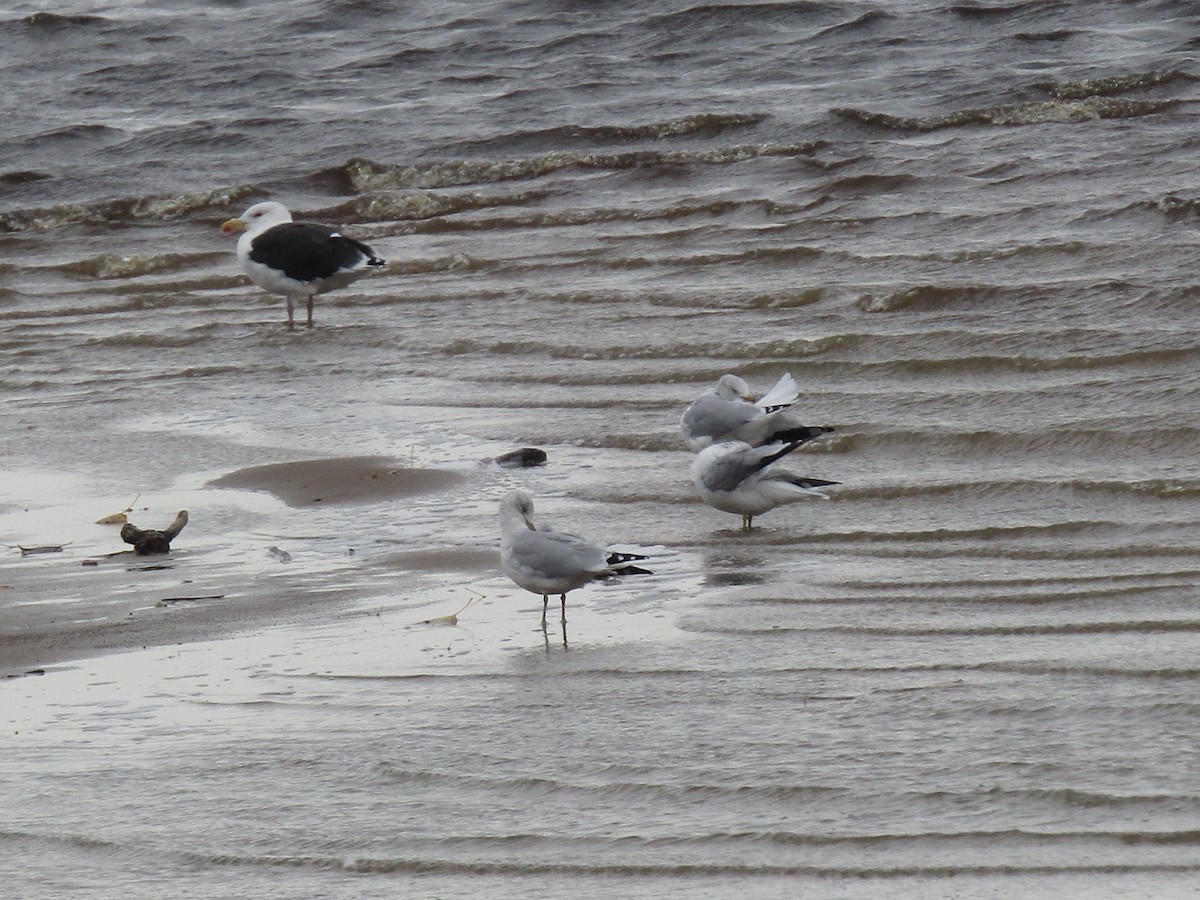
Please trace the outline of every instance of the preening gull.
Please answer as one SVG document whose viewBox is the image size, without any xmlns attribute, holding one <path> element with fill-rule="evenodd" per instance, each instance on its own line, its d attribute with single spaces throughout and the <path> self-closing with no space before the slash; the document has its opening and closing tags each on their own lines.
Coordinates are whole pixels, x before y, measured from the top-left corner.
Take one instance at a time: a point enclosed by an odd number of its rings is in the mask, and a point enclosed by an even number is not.
<svg viewBox="0 0 1200 900">
<path fill-rule="evenodd" d="M 343 235 L 332 227 L 309 223 L 294 223 L 288 209 L 278 202 L 268 201 L 253 205 L 239 217 L 227 220 L 221 227 L 225 233 L 242 232 L 237 245 L 238 259 L 246 275 L 258 286 L 269 292 L 286 296 L 289 328 L 294 328 L 294 304 L 301 299 L 307 303 L 307 326 L 313 326 L 313 299 L 316 295 L 346 286 L 386 263 L 366 244 Z"/>
<path fill-rule="evenodd" d="M 700 452 L 693 461 L 690 472 L 693 481 L 705 503 L 719 510 L 741 514 L 743 528 L 751 529 L 753 517 L 781 505 L 795 502 L 807 496 L 828 497 L 817 488 L 835 485 L 839 482 L 798 476 L 774 464 L 803 443 L 796 441 L 755 447 L 740 441 L 715 444 Z"/>
<path fill-rule="evenodd" d="M 714 387 L 699 397 L 683 414 L 680 426 L 685 441 L 690 449 L 698 452 L 714 444 L 729 441 L 741 441 L 754 446 L 783 441 L 802 443 L 831 432 L 834 428 L 804 425 L 787 407 L 798 397 L 798 387 L 790 374 L 786 374 L 762 397 L 756 402 L 746 382 L 735 374 L 724 374 Z"/>
<path fill-rule="evenodd" d="M 635 554 L 611 552 L 579 536 L 537 527 L 533 521 L 533 500 L 525 492 L 516 491 L 500 503 L 501 531 L 501 561 L 504 571 L 518 586 L 543 597 L 542 625 L 545 626 L 549 594 L 561 594 L 562 622 L 566 622 L 565 613 L 566 593 L 594 580 L 622 574 L 651 574 L 633 563 L 648 557 Z"/>
</svg>

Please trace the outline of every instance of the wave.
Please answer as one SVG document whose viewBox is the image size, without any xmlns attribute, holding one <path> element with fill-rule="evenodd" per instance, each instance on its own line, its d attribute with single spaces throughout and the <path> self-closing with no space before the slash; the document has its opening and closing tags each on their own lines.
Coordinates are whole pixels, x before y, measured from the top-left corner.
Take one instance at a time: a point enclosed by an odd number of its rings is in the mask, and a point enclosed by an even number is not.
<svg viewBox="0 0 1200 900">
<path fill-rule="evenodd" d="M 202 254 L 170 253 L 146 256 L 141 254 L 124 255 L 108 253 L 97 256 L 45 268 L 62 272 L 67 275 L 88 277 L 102 280 L 115 279 L 127 279 L 160 272 L 178 271 L 192 266 L 225 258 L 226 254 L 206 253 Z"/>
<path fill-rule="evenodd" d="M 206 276 L 190 279 L 177 278 L 166 281 L 154 281 L 141 284 L 136 282 L 117 284 L 100 293 L 81 292 L 67 296 L 57 295 L 55 306 L 25 307 L 12 314 L 10 320 L 14 326 L 19 322 L 26 324 L 61 318 L 65 322 L 73 318 L 91 319 L 97 315 L 130 312 L 138 313 L 150 310 L 170 309 L 181 305 L 183 295 L 216 291 L 237 293 L 246 287 L 245 279 L 239 274 Z M 128 333 L 111 335 L 113 346 L 119 346 L 122 338 L 137 339 Z M 204 302 L 201 298 L 191 296 L 185 301 L 195 305 Z M 34 342 L 46 339 L 45 333 L 29 336 Z"/>
<path fill-rule="evenodd" d="M 824 251 L 804 245 L 786 247 L 756 248 L 742 251 L 705 253 L 679 257 L 667 256 L 656 258 L 640 256 L 621 256 L 602 251 L 584 250 L 569 258 L 564 254 L 542 259 L 487 259 L 460 253 L 436 259 L 418 259 L 389 262 L 388 271 L 395 274 L 457 270 L 484 271 L 499 275 L 559 272 L 570 267 L 603 271 L 634 271 L 671 267 L 690 269 L 726 266 L 743 266 L 763 262 L 784 265 L 806 262 L 823 255 Z M 805 301 L 797 303 L 798 294 L 786 298 L 760 297 L 755 308 L 776 304 L 783 308 L 808 305 Z M 575 302 L 578 294 L 556 294 L 551 299 L 563 302 Z M 681 302 L 679 297 L 660 305 L 697 306 L 694 300 Z M 706 303 L 702 308 L 712 308 Z"/>
<path fill-rule="evenodd" d="M 1037 524 L 994 525 L 968 528 L 934 527 L 930 528 L 888 531 L 859 529 L 806 534 L 803 538 L 804 545 L 850 542 L 884 542 L 929 543 L 935 545 L 945 542 L 967 540 L 985 543 L 1003 541 L 1024 542 L 1027 546 L 1020 552 L 1030 552 L 1029 540 L 1060 539 L 1077 539 L 1083 537 L 1121 536 L 1129 529 L 1129 522 L 1108 520 L 1077 520 Z M 1196 549 L 1187 547 L 1171 548 L 1153 544 L 1157 550 L 1164 552 L 1177 549 L 1181 555 L 1196 555 Z M 1088 558 L 1099 555 L 1101 551 L 1096 548 L 1079 549 Z M 1139 551 L 1139 555 L 1147 552 L 1149 545 L 1144 547 L 1125 546 L 1121 549 Z M 794 543 L 794 535 L 778 541 L 785 544 Z M 769 535 L 759 540 L 764 544 L 774 543 Z M 987 552 L 1003 553 L 1004 547 L 994 547 Z M 1056 550 L 1052 552 L 1062 552 L 1063 558 L 1070 558 L 1069 552 Z M 940 550 L 936 546 L 931 550 L 945 554 L 944 547 Z M 830 493 L 835 500 L 840 494 Z"/>
<path fill-rule="evenodd" d="M 43 11 L 39 11 L 15 21 L 22 26 L 52 30 L 79 27 L 84 27 L 110 24 L 112 20 L 99 15 L 75 14 L 63 14 Z"/>
<path fill-rule="evenodd" d="M 891 173 L 885 174 L 867 173 L 832 179 L 825 185 L 823 191 L 824 195 L 859 197 L 872 196 L 900 191 L 918 184 L 922 181 L 922 177 L 901 173 Z"/>
<path fill-rule="evenodd" d="M 693 878 L 703 876 L 738 877 L 770 876 L 781 877 L 907 879 L 917 877 L 959 878 L 965 876 L 997 876 L 1082 874 L 1105 875 L 1195 872 L 1193 863 L 1078 863 L 1065 859 L 1059 864 L 1027 864 L 962 865 L 951 862 L 927 865 L 913 864 L 904 865 L 866 864 L 860 866 L 775 863 L 698 863 L 662 862 L 582 863 L 511 859 L 496 860 L 424 856 L 400 857 L 222 854 L 181 851 L 180 856 L 192 866 L 245 866 L 309 868 L 361 874 L 478 875 L 528 876 L 549 875 L 573 875 L 597 878 L 622 877 Z M 545 837 L 548 847 L 555 838 Z"/>
<path fill-rule="evenodd" d="M 832 109 L 835 115 L 870 126 L 901 132 L 924 132 L 981 125 L 1018 126 L 1056 123 L 1061 124 L 1088 122 L 1103 119 L 1120 119 L 1142 117 L 1162 112 L 1181 104 L 1178 99 L 1143 100 L 1103 97 L 1089 97 L 1076 100 L 1052 100 L 960 110 L 952 113 L 922 117 L 906 117 L 846 107 Z"/>
<path fill-rule="evenodd" d="M 1038 676 L 1082 675 L 1091 677 L 1148 680 L 1178 680 L 1185 683 L 1194 681 L 1200 674 L 1200 668 L 1190 667 L 1157 667 L 1150 664 L 1142 668 L 1097 665 L 1085 663 L 1074 665 L 1067 663 L 1010 662 L 999 661 L 977 665 L 979 670 Z M 967 668 L 976 668 L 974 664 Z"/>
<path fill-rule="evenodd" d="M 819 39 L 834 36 L 841 37 L 849 33 L 863 31 L 878 22 L 894 18 L 893 14 L 879 9 L 866 12 L 848 21 L 838 23 L 819 30 L 813 34 L 813 39 Z"/>
<path fill-rule="evenodd" d="M 1078 546 L 1064 542 L 1048 541 L 1044 543 L 1005 544 L 986 539 L 973 544 L 954 546 L 953 555 L 961 559 L 996 560 L 1027 562 L 1083 562 L 1097 567 L 1117 559 L 1142 563 L 1153 560 L 1195 560 L 1198 551 L 1192 546 L 1174 546 L 1147 539 L 1143 542 L 1133 543 L 1119 537 L 1118 529 L 1129 525 L 1113 523 L 1111 536 L 1105 544 Z M 889 535 L 875 534 L 848 539 L 847 543 L 871 542 L 870 553 L 882 559 L 920 559 L 944 561 L 947 555 L 946 547 L 937 545 L 937 540 L 949 540 L 953 537 L 926 539 L 901 534 L 892 544 Z M 763 544 L 797 545 L 794 535 L 789 541 L 764 539 Z M 805 536 L 804 544 L 814 544 L 814 552 L 823 542 Z M 840 547 L 833 552 L 842 552 Z"/>
<path fill-rule="evenodd" d="M 220 324 L 204 324 L 169 332 L 143 332 L 131 334 L 117 334 L 98 337 L 82 342 L 81 346 L 93 348 L 129 348 L 163 350 L 178 349 L 211 343 L 221 329 Z M 170 380 L 181 377 L 192 377 L 231 373 L 245 373 L 245 367 L 234 365 L 213 365 L 184 367 L 162 372 L 138 372 L 137 378 L 147 380 Z"/>
<path fill-rule="evenodd" d="M 1167 70 L 1064 82 L 1058 83 L 1043 83 L 1035 85 L 1057 99 L 1064 100 L 1082 99 L 1092 97 L 1106 97 L 1171 84 L 1178 81 L 1191 82 L 1200 81 L 1200 77 L 1180 70 Z"/>
<path fill-rule="evenodd" d="M 374 194 L 359 196 L 337 206 L 313 212 L 311 216 L 332 221 L 362 221 L 402 223 L 436 219 L 472 211 L 532 205 L 547 197 L 546 192 L 526 192 L 509 195 L 485 195 L 477 193 L 440 194 L 421 191 L 407 194 Z M 404 228 L 386 228 L 380 233 L 391 234 L 419 230 L 411 227 Z M 438 230 L 470 230 L 470 223 L 460 223 L 456 226 L 447 226 Z M 477 228 L 490 230 L 495 227 L 494 219 L 489 219 L 487 223 L 478 223 Z M 325 178 L 327 173 L 319 173 L 317 178 Z"/>
<path fill-rule="evenodd" d="M 964 109 L 925 117 L 906 117 L 848 107 L 834 108 L 832 114 L 867 125 L 902 132 L 929 132 L 944 129 L 983 125 L 1014 126 L 1053 123 L 1073 123 L 1107 119 L 1132 118 L 1150 115 L 1170 109 L 1182 102 L 1178 98 L 1134 99 L 1119 95 L 1183 81 L 1196 81 L 1197 77 L 1178 70 L 1139 73 L 1069 82 L 1041 84 L 1036 86 L 1047 93 L 1051 99 Z"/>
<path fill-rule="evenodd" d="M 739 635 L 775 635 L 784 636 L 832 634 L 881 637 L 1014 637 L 1119 635 L 1124 634 L 1183 634 L 1200 632 L 1200 620 L 1147 620 L 1143 621 L 1114 621 L 1083 623 L 1072 622 L 1037 625 L 981 625 L 925 627 L 836 625 L 830 626 L 782 626 L 776 623 L 761 626 L 715 625 L 706 622 L 700 629 L 705 633 Z"/>
<path fill-rule="evenodd" d="M 1110 842 L 1128 846 L 1156 845 L 1163 846 L 1190 846 L 1200 844 L 1200 830 L 1150 832 L 1130 830 L 1059 831 L 1012 828 L 993 830 L 967 830 L 956 832 L 925 831 L 912 833 L 886 833 L 829 835 L 766 830 L 708 833 L 682 838 L 651 838 L 638 841 L 650 847 L 697 843 L 704 844 L 810 846 L 860 848 L 883 848 L 891 846 L 902 849 L 911 844 L 932 845 L 949 845 L 964 843 L 974 848 L 1000 845 L 1011 848 L 1015 845 L 1053 846 L 1059 844 L 1094 844 Z M 960 802 L 966 798 L 956 795 Z"/>
<path fill-rule="evenodd" d="M 1141 603 L 1153 596 L 1164 595 L 1168 599 L 1186 599 L 1194 589 L 1195 575 L 1185 579 L 1182 575 L 1173 583 L 1158 585 L 1156 576 L 1140 576 L 1145 583 L 1119 585 L 1071 586 L 1061 587 L 1055 578 L 1032 585 L 1007 581 L 971 585 L 975 598 L 972 603 L 980 607 L 1067 607 L 1074 610 L 1088 605 L 1106 606 L 1113 601 L 1133 600 Z M 839 593 L 824 595 L 809 592 L 802 598 L 767 597 L 739 601 L 746 605 L 781 606 L 800 604 L 807 606 L 876 606 L 885 598 L 889 606 L 907 603 L 923 605 L 940 598 L 956 600 L 963 596 L 963 590 L 950 585 L 931 585 L 906 581 L 901 584 L 889 584 L 886 590 L 877 588 L 875 594 L 869 594 L 857 585 L 838 583 Z M 729 583 L 741 583 L 733 579 L 745 577 L 744 571 L 736 570 L 721 575 L 730 578 Z M 767 583 L 765 577 L 754 583 Z M 860 591 L 850 595 L 845 591 Z"/>
<path fill-rule="evenodd" d="M 1053 457 L 1069 450 L 1074 453 L 1109 455 L 1118 441 L 1126 454 L 1136 446 L 1144 446 L 1148 454 L 1174 448 L 1185 449 L 1197 446 L 1200 432 L 1193 426 L 1139 427 L 1133 423 L 1113 422 L 1111 427 L 1060 427 L 1048 426 L 1026 431 L 981 428 L 956 430 L 905 429 L 865 432 L 841 431 L 832 437 L 829 452 L 868 456 L 875 453 L 911 453 L 915 456 L 932 455 L 936 457 L 1010 455 Z M 1044 490 L 1050 487 L 1087 492 L 1107 492 L 1116 495 L 1142 494 L 1162 498 L 1195 496 L 1197 488 L 1195 478 L 1163 479 L 1141 479 L 1134 477 L 1120 481 L 1082 477 L 1066 477 L 1048 481 L 1038 479 L 986 480 L 978 482 L 955 482 L 914 486 L 913 490 L 940 493 L 996 487 Z M 908 487 L 879 485 L 869 488 L 873 495 L 887 500 L 907 496 Z M 890 490 L 899 490 L 897 495 L 886 494 Z"/>
<path fill-rule="evenodd" d="M 933 311 L 962 306 L 972 308 L 999 301 L 1018 302 L 1044 298 L 1046 288 L 1042 285 L 1023 287 L 1006 285 L 973 284 L 959 285 L 919 284 L 883 295 L 864 294 L 855 301 L 856 308 L 869 313 L 886 313 L 904 311 Z"/>
<path fill-rule="evenodd" d="M 671 267 L 689 269 L 708 267 L 762 263 L 790 265 L 812 261 L 824 255 L 826 251 L 806 244 L 777 247 L 762 247 L 733 251 L 716 251 L 678 256 L 647 257 L 643 256 L 620 256 L 603 251 L 592 254 L 589 264 L 603 270 L 635 270 L 659 267 Z M 554 262 L 551 266 L 558 268 L 562 263 Z"/>
<path fill-rule="evenodd" d="M 494 151 L 508 147 L 530 145 L 540 147 L 582 144 L 628 143 L 646 140 L 660 140 L 672 138 L 716 138 L 730 131 L 752 129 L 770 119 L 770 114 L 763 112 L 749 113 L 700 113 L 663 121 L 632 125 L 584 125 L 572 124 L 517 131 L 474 141 L 462 145 Z"/>
<path fill-rule="evenodd" d="M 909 377 L 927 375 L 952 374 L 959 377 L 1002 373 L 1015 374 L 1034 372 L 1086 372 L 1099 369 L 1119 370 L 1123 368 L 1147 367 L 1162 370 L 1176 365 L 1187 366 L 1195 362 L 1196 349 L 1187 347 L 1127 350 L 1110 353 L 1073 353 L 1057 357 L 1022 354 L 1003 355 L 977 354 L 936 358 L 932 357 L 850 363 L 842 360 L 814 361 L 811 365 L 812 374 L 822 373 L 827 370 L 842 375 L 856 369 L 860 375 L 885 375 Z"/>
<path fill-rule="evenodd" d="M 985 5 L 967 4 L 955 4 L 948 7 L 948 12 L 961 18 L 981 20 L 988 20 L 1000 18 L 1010 18 L 1032 13 L 1038 14 L 1066 10 L 1070 8 L 1069 4 L 1059 0 L 1020 0 L 1022 1 L 1006 4 L 990 4 Z"/>
<path fill-rule="evenodd" d="M 1066 40 L 1080 33 L 1076 30 L 1065 28 L 1056 28 L 1043 31 L 1018 32 L 1013 35 L 1014 39 L 1027 43 L 1057 42 Z"/>
<path fill-rule="evenodd" d="M 322 213 L 327 219 L 388 220 L 375 228 L 377 234 L 490 232 L 552 227 L 571 227 L 624 222 L 670 222 L 699 216 L 710 217 L 723 215 L 758 204 L 754 201 L 711 200 L 650 208 L 608 207 L 601 206 L 578 209 L 533 209 L 527 212 L 494 214 L 487 217 L 456 217 L 457 213 L 535 205 L 549 196 L 549 192 L 539 190 L 507 195 L 473 193 L 447 194 L 422 192 L 401 194 L 365 195 Z"/>
<path fill-rule="evenodd" d="M 166 195 L 122 198 L 86 204 L 65 203 L 42 208 L 12 210 L 0 213 L 0 232 L 43 231 L 66 225 L 135 223 L 141 220 L 159 220 L 179 217 L 199 212 L 225 210 L 229 205 L 255 193 L 251 187 L 233 187 Z"/>
<path fill-rule="evenodd" d="M 1160 806 L 1193 805 L 1197 803 L 1195 795 L 1163 792 L 1127 794 L 1082 790 L 1075 788 L 1014 788 L 994 787 L 981 791 L 982 796 L 992 797 L 999 796 L 1051 801 L 1059 804 L 1090 809 L 1132 805 Z M 1151 839 L 1159 835 L 1150 834 Z M 1179 832 L 1185 835 L 1192 832 Z M 1170 831 L 1163 836 L 1170 836 Z"/>
<path fill-rule="evenodd" d="M 1073 256 L 1090 251 L 1102 253 L 1109 252 L 1107 248 L 1083 241 L 1046 239 L 1035 242 L 1004 245 L 985 248 L 948 251 L 935 251 L 926 255 L 922 258 L 953 263 L 970 262 L 1006 261 L 1015 259 L 1023 261 L 1036 260 L 1046 256 L 1052 260 Z"/>
<path fill-rule="evenodd" d="M 1200 497 L 1200 482 L 1193 480 L 1155 479 L 1143 481 L 1105 481 L 1086 479 L 1068 479 L 1050 482 L 1037 480 L 1007 480 L 959 482 L 935 484 L 890 484 L 861 487 L 843 486 L 838 488 L 838 497 L 845 500 L 876 501 L 921 498 L 944 500 L 968 497 L 975 500 L 1015 493 L 1030 493 L 1044 500 L 1049 491 L 1063 491 L 1085 495 L 1106 495 L 1116 497 L 1146 497 L 1158 499 L 1191 499 Z M 1196 446 L 1194 433 L 1188 442 L 1181 442 L 1180 446 Z M 813 445 L 809 452 L 819 451 L 822 445 Z M 826 443 L 836 443 L 836 435 L 830 437 Z M 848 452 L 841 447 L 827 452 Z M 1053 455 L 1053 448 L 1046 448 L 1046 455 Z"/>
<path fill-rule="evenodd" d="M 581 344 L 564 344 L 551 341 L 461 338 L 450 341 L 441 348 L 444 355 L 472 355 L 480 353 L 502 355 L 541 356 L 566 359 L 611 360 L 643 359 L 647 360 L 684 359 L 707 357 L 720 359 L 767 358 L 777 360 L 784 357 L 794 359 L 818 356 L 842 344 L 839 337 L 784 340 L 745 343 L 736 341 L 699 343 L 682 346 L 676 341 L 636 346 L 625 344 L 602 346 L 592 342 Z M 585 384 L 608 383 L 626 383 L 597 381 L 598 373 L 579 374 L 552 372 L 541 374 L 531 372 L 523 379 L 526 383 Z M 554 299 L 575 304 L 580 299 L 573 295 L 559 295 Z M 634 383 L 644 382 L 644 373 L 633 373 Z M 505 382 L 512 379 L 511 372 L 496 376 Z M 754 366 L 741 366 L 738 371 L 753 372 Z M 606 303 L 605 298 L 599 297 L 597 302 Z"/>
<path fill-rule="evenodd" d="M 1172 195 L 1168 195 L 1156 200 L 1142 200 L 1136 201 L 1127 208 L 1142 209 L 1150 209 L 1162 213 L 1171 219 L 1188 218 L 1200 216 L 1200 198 L 1195 197 L 1185 198 Z"/>
<path fill-rule="evenodd" d="M 684 783 L 674 784 L 639 781 L 613 780 L 600 785 L 531 776 L 512 778 L 495 778 L 451 772 L 429 772 L 382 761 L 374 767 L 387 781 L 405 784 L 424 784 L 435 788 L 444 787 L 450 788 L 466 786 L 474 790 L 483 789 L 529 797 L 560 796 L 566 793 L 629 799 L 687 800 L 692 799 L 730 799 L 757 802 L 769 800 L 809 800 L 846 794 L 843 789 L 819 785 L 773 784 L 768 786 L 704 783 Z M 646 673 L 622 671 L 612 674 L 625 678 Z"/>
<path fill-rule="evenodd" d="M 811 157 L 822 144 L 815 142 L 801 143 L 769 143 L 733 146 L 696 150 L 641 150 L 612 153 L 569 151 L 554 151 L 526 158 L 504 160 L 482 159 L 464 159 L 400 166 L 391 166 L 360 157 L 348 161 L 342 168 L 342 176 L 352 190 L 359 193 L 410 188 L 439 188 L 539 178 L 562 170 L 577 169 L 596 169 L 618 171 L 693 164 L 728 165 L 763 157 Z"/>
<path fill-rule="evenodd" d="M 1116 584 L 1141 584 L 1149 580 L 1171 579 L 1190 583 L 1200 577 L 1200 569 L 1189 567 L 1168 571 L 1158 571 L 1151 574 L 1136 573 L 1088 574 L 1065 576 L 1050 576 L 990 577 L 986 578 L 906 579 L 903 585 L 910 590 L 968 590 L 1000 587 L 1015 591 L 1025 588 L 1042 588 L 1053 586 L 1058 590 L 1073 592 Z M 888 593 L 895 590 L 896 582 L 891 579 L 857 579 L 844 581 L 843 585 L 856 591 Z M 752 602 L 771 603 L 776 601 L 768 597 Z"/>
<path fill-rule="evenodd" d="M 551 832 L 483 833 L 438 836 L 436 844 L 447 852 L 443 858 L 415 849 L 411 854 L 374 857 L 357 854 L 352 842 L 337 838 L 321 840 L 325 853 L 236 853 L 175 849 L 179 859 L 199 868 L 226 867 L 308 868 L 366 874 L 568 874 L 601 876 L 790 875 L 869 877 L 873 878 L 1026 873 L 1188 871 L 1195 868 L 1186 863 L 1155 862 L 1121 863 L 1112 859 L 1104 863 L 1074 862 L 1067 856 L 1062 864 L 1011 864 L 960 865 L 949 859 L 935 864 L 893 863 L 869 856 L 859 863 L 817 865 L 810 863 L 721 861 L 741 849 L 757 846 L 842 848 L 852 854 L 894 851 L 975 849 L 984 846 L 1010 849 L 1064 847 L 1095 851 L 1110 847 L 1193 847 L 1200 843 L 1200 830 L 1188 830 L 976 828 L 957 831 L 935 831 L 820 834 L 782 829 L 751 829 L 732 831 L 693 831 L 685 835 L 613 834 L 600 841 L 591 836 L 573 837 Z M 1017 802 L 1041 801 L 1071 808 L 1100 809 L 1145 808 L 1190 801 L 1189 797 L 1168 795 L 1124 796 L 1084 792 L 1070 789 L 995 790 L 970 793 L 943 792 L 902 795 L 911 802 L 926 798 L 962 804 L 1003 795 Z M 69 833 L 50 834 L 0 830 L 0 844 L 29 843 L 117 853 L 133 849 L 130 844 Z M 576 845 L 573 859 L 584 849 L 601 857 L 593 862 L 542 861 L 540 848 Z M 709 856 L 704 863 L 679 861 L 678 852 L 655 858 L 655 852 L 689 849 Z M 646 862 L 636 862 L 638 850 L 645 854 Z"/>
<path fill-rule="evenodd" d="M 127 133 L 118 128 L 100 124 L 78 124 L 53 129 L 29 136 L 22 143 L 27 150 L 34 151 L 38 145 L 50 142 L 64 142 L 87 141 L 110 143 L 126 139 Z"/>
<path fill-rule="evenodd" d="M 642 23 L 642 28 L 650 33 L 672 35 L 718 32 L 725 28 L 744 27 L 748 22 L 760 27 L 767 23 L 780 27 L 795 28 L 810 23 L 813 19 L 843 12 L 840 5 L 811 0 L 802 3 L 784 2 L 712 3 L 685 6 L 680 10 L 649 15 Z"/>
<path fill-rule="evenodd" d="M 0 184 L 12 186 L 17 186 L 36 182 L 53 178 L 50 174 L 33 170 L 14 170 L 12 171 L 0 173 Z"/>
<path fill-rule="evenodd" d="M 1103 678 L 1126 678 L 1156 680 L 1177 680 L 1185 684 L 1200 676 L 1200 668 L 1194 666 L 1182 667 L 1133 667 L 1116 665 L 1074 664 L 1057 660 L 1000 660 L 954 663 L 938 662 L 919 664 L 864 666 L 824 666 L 820 665 L 773 667 L 761 673 L 773 679 L 790 675 L 802 677 L 817 674 L 842 675 L 846 674 L 885 675 L 935 674 L 956 675 L 965 673 L 1012 674 L 1039 676 L 1078 675 Z M 1158 799 L 1158 794 L 1124 799 L 1137 800 Z M 996 788 L 992 792 L 1000 793 L 1002 789 Z M 747 669 L 748 674 L 759 670 Z M 1200 799 L 1193 798 L 1199 805 Z"/>
</svg>

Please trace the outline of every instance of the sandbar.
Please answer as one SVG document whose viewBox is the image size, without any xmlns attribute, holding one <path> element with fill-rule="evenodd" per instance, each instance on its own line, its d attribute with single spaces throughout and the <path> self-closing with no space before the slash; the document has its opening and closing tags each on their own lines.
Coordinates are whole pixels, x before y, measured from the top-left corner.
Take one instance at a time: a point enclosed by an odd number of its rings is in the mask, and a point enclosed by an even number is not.
<svg viewBox="0 0 1200 900">
<path fill-rule="evenodd" d="M 450 470 L 407 467 L 388 457 L 366 456 L 299 461 L 256 466 L 240 469 L 209 482 L 210 487 L 267 491 L 294 508 L 318 504 L 344 504 L 367 503 L 434 492 L 456 485 L 465 480 L 465 475 Z"/>
</svg>

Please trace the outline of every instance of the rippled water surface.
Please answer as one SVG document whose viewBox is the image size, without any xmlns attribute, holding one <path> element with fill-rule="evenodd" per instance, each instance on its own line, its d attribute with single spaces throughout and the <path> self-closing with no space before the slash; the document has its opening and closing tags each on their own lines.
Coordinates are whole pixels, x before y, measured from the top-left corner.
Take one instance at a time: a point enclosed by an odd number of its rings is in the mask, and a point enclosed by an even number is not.
<svg viewBox="0 0 1200 900">
<path fill-rule="evenodd" d="M 435 3 L 398 11 L 381 2 L 69 3 L 19 3 L 0 14 L 0 463 L 0 635 L 7 674 L 3 694 L 1 871 L 14 896 L 324 896 L 827 897 L 1190 896 L 1200 868 L 1200 753 L 1197 748 L 1200 384 L 1196 341 L 1198 12 L 1186 2 Z M 764 389 L 788 371 L 801 383 L 800 414 L 837 432 L 793 454 L 796 471 L 842 483 L 830 497 L 767 512 L 749 533 L 695 496 L 677 423 L 685 406 L 728 370 Z M 246 283 L 220 222 L 266 197 L 366 241 L 390 262 L 385 271 L 316 301 L 316 327 L 287 331 L 283 302 Z M 540 603 L 498 573 L 498 499 L 519 486 L 550 525 L 653 550 L 654 572 L 571 594 L 568 632 L 538 627 Z M 302 502 L 213 481 L 250 466 L 362 457 L 439 475 L 424 493 Z M 192 518 L 168 559 L 133 562 L 102 516 L 129 507 L 131 521 L 161 528 L 183 507 Z M 547 450 L 546 468 L 510 471 L 480 462 L 522 445 Z M 17 546 L 63 545 L 62 552 L 20 556 Z"/>
</svg>

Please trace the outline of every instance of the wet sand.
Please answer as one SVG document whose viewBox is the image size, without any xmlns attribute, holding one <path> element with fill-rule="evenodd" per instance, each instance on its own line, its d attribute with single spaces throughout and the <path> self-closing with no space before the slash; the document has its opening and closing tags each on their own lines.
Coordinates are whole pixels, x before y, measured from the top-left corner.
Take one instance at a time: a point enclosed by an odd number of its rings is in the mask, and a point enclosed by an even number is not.
<svg viewBox="0 0 1200 900">
<path fill-rule="evenodd" d="M 15 504 L 0 512 L 0 543 L 10 545 L 0 564 L 0 598 L 5 606 L 0 626 L 0 676 L 13 677 L 68 661 L 114 652 L 206 640 L 325 617 L 362 599 L 361 590 L 339 586 L 337 578 L 301 565 L 289 568 L 281 563 L 292 555 L 271 546 L 278 558 L 247 555 L 243 545 L 263 540 L 258 519 L 248 510 L 244 516 L 215 509 L 245 491 L 267 493 L 296 509 L 343 505 L 367 507 L 405 497 L 441 493 L 466 481 L 464 474 L 450 470 L 409 468 L 388 457 L 349 457 L 254 466 L 230 472 L 187 496 L 169 494 L 129 514 L 129 521 L 156 527 L 176 500 L 190 506 L 191 523 L 174 542 L 171 554 L 140 557 L 120 541 L 117 526 L 89 522 L 91 510 L 111 508 L 112 500 L 97 496 L 57 497 L 45 485 L 39 490 L 50 498 L 41 510 Z M 365 561 L 349 548 L 338 558 L 320 557 L 315 564 L 335 571 L 347 565 L 378 568 L 380 582 L 401 596 L 418 585 L 403 573 L 431 573 L 473 579 L 498 571 L 498 550 L 483 548 L 390 550 Z M 15 545 L 48 545 L 48 534 L 64 546 L 61 552 L 22 556 Z M 299 513 L 289 517 L 303 533 L 313 518 Z M 302 534 L 289 544 L 297 554 L 308 547 Z"/>
</svg>

